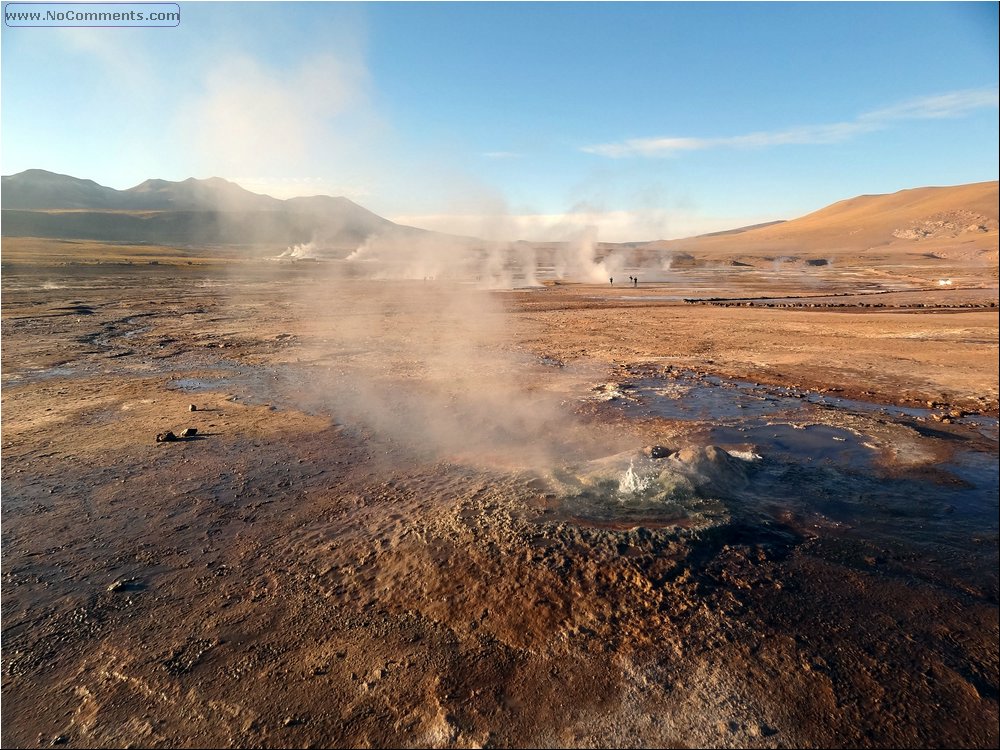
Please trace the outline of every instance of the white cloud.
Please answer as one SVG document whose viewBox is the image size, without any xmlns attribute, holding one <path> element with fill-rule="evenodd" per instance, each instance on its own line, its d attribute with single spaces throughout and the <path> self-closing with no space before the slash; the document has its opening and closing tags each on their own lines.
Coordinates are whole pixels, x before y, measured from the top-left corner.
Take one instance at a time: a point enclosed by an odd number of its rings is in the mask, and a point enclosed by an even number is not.
<svg viewBox="0 0 1000 750">
<path fill-rule="evenodd" d="M 714 139 L 674 137 L 663 137 L 659 138 L 649 138 L 629 139 L 616 143 L 589 145 L 581 148 L 583 152 L 614 158 L 637 155 L 648 156 L 670 156 L 682 151 L 699 150 L 711 147 Z"/>
<path fill-rule="evenodd" d="M 584 152 L 612 158 L 635 156 L 654 157 L 667 157 L 690 151 L 720 148 L 759 148 L 781 145 L 826 144 L 844 141 L 859 134 L 887 129 L 895 122 L 906 120 L 956 118 L 967 115 L 977 110 L 998 107 L 998 88 L 972 89 L 913 99 L 896 105 L 862 114 L 851 121 L 798 127 L 775 131 L 767 131 L 727 137 L 662 137 L 629 139 L 613 143 L 589 145 L 581 148 Z"/>
<path fill-rule="evenodd" d="M 858 120 L 873 120 L 879 122 L 888 122 L 893 120 L 916 119 L 935 119 L 961 117 L 979 109 L 996 108 L 1000 105 L 1000 91 L 997 87 L 989 88 L 964 90 L 933 96 L 922 97 L 863 115 Z"/>
</svg>

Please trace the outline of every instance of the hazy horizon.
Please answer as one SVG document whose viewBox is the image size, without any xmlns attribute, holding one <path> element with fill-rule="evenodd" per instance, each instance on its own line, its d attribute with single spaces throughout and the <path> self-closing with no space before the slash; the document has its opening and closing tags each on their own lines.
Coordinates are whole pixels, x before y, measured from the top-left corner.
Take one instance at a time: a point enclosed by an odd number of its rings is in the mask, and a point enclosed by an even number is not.
<svg viewBox="0 0 1000 750">
<path fill-rule="evenodd" d="M 123 190 L 149 178 L 224 177 L 255 193 L 284 197 L 340 194 L 393 221 L 438 231 L 497 239 L 560 240 L 593 226 L 602 242 L 678 238 L 799 216 L 856 195 L 998 179 L 998 6 L 988 3 L 708 3 L 532 3 L 184 3 L 177 28 L 3 28 L 3 174 L 39 167 Z"/>
<path fill-rule="evenodd" d="M 396 224 L 465 237 L 475 237 L 475 230 L 482 225 L 482 216 L 443 215 L 439 217 L 429 216 L 407 216 L 387 217 Z M 534 226 L 549 235 L 545 241 L 562 242 L 573 242 L 579 235 L 559 233 L 558 229 L 553 232 L 551 227 L 567 226 L 567 233 L 574 226 L 589 227 L 593 229 L 608 228 L 607 215 L 601 226 L 585 224 L 586 216 L 580 216 L 578 225 L 573 224 L 573 214 L 546 216 L 508 216 L 510 227 L 530 227 Z M 691 238 L 706 234 L 713 234 L 794 220 L 828 207 L 833 204 L 817 206 L 798 216 L 779 217 L 697 233 L 672 236 L 601 240 L 607 242 L 633 243 L 660 240 L 674 240 Z M 279 198 L 265 193 L 257 193 L 234 181 L 219 175 L 213 175 L 208 177 L 191 177 L 169 182 L 177 183 L 194 179 L 202 182 L 217 179 L 222 179 L 254 194 L 272 198 Z M 960 187 L 964 185 L 920 185 L 902 190 L 915 190 Z M 506 242 L 529 241 L 543 241 L 517 236 L 491 238 Z M 133 185 L 115 189 L 121 191 L 138 187 L 148 181 L 158 181 L 163 178 L 150 177 Z M 77 179 L 90 180 L 86 176 L 41 170 Z M 296 197 L 345 197 L 320 194 L 304 194 Z M 845 196 L 839 200 L 848 200 L 860 196 Z M 6 179 L 23 173 L 23 171 L 12 175 L 3 175 Z M 362 201 L 354 201 L 363 208 L 367 208 Z M 619 215 L 619 219 L 627 222 L 627 216 Z M 869 197 L 881 195 L 868 193 L 863 195 Z M 974 184 L 982 184 L 998 181 L 992 180 Z M 469 231 L 462 231 L 463 226 L 469 227 Z"/>
</svg>

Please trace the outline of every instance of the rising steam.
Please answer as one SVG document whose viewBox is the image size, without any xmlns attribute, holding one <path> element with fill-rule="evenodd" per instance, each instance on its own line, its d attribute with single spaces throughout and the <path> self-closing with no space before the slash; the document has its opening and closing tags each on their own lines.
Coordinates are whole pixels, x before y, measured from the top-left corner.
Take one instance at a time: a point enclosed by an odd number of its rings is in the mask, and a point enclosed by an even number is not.
<svg viewBox="0 0 1000 750">
<path fill-rule="evenodd" d="M 340 423 L 374 433 L 406 451 L 425 458 L 520 467 L 549 466 L 568 451 L 577 452 L 596 441 L 593 430 L 581 431 L 565 396 L 552 387 L 551 367 L 512 347 L 501 295 L 460 280 L 447 279 L 443 269 L 436 279 L 415 280 L 351 276 L 343 264 L 323 264 L 326 275 L 316 281 L 303 307 L 309 311 L 308 329 L 316 332 L 315 343 L 307 355 L 315 364 L 309 386 Z M 436 254 L 428 265 L 387 264 L 380 269 L 422 274 L 449 266 Z M 370 258 L 382 249 L 369 244 Z"/>
</svg>

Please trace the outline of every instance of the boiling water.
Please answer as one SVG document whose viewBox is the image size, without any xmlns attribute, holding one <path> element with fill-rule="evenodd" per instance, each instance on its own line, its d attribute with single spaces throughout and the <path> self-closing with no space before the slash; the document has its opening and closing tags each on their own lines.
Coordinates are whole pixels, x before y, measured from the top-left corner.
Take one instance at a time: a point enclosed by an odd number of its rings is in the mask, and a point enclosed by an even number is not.
<svg viewBox="0 0 1000 750">
<path fill-rule="evenodd" d="M 635 472 L 634 461 L 630 461 L 629 467 L 619 480 L 618 489 L 618 493 L 622 501 L 643 493 L 649 488 L 653 481 L 652 476 L 642 477 Z"/>
<path fill-rule="evenodd" d="M 660 419 L 677 437 L 673 452 L 661 459 L 621 455 L 578 468 L 581 482 L 564 484 L 564 510 L 582 523 L 608 525 L 613 518 L 621 527 L 672 526 L 681 529 L 737 524 L 765 536 L 780 527 L 802 539 L 832 534 L 899 552 L 914 560 L 947 561 L 934 575 L 963 575 L 964 584 L 985 592 L 996 590 L 1000 464 L 997 443 L 997 420 L 980 416 L 965 420 L 946 431 L 926 418 L 930 410 L 896 408 L 807 394 L 796 397 L 786 389 L 769 389 L 715 379 L 676 381 L 637 381 L 626 399 L 607 402 L 601 407 L 654 424 Z M 601 483 L 614 470 L 613 481 Z"/>
</svg>

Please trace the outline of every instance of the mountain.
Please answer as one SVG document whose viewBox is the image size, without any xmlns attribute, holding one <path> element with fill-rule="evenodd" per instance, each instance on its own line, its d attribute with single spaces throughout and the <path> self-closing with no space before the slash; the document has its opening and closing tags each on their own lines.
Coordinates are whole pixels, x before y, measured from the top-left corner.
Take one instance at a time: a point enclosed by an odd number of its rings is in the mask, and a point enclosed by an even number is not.
<svg viewBox="0 0 1000 750">
<path fill-rule="evenodd" d="M 311 242 L 342 250 L 353 250 L 371 235 L 452 240 L 457 238 L 398 225 L 342 197 L 316 196 L 281 200 L 251 192 L 225 179 L 148 180 L 134 187 L 120 191 L 86 180 L 37 169 L 2 178 L 3 235 L 165 244 L 286 246 Z M 677 259 L 687 252 L 702 258 L 730 256 L 827 258 L 887 251 L 974 257 L 984 252 L 996 253 L 998 240 L 998 181 L 943 187 L 923 187 L 882 195 L 866 195 L 844 200 L 795 219 L 745 227 L 686 239 L 626 244 L 631 248 L 657 253 L 670 250 Z"/>
<path fill-rule="evenodd" d="M 199 211 L 239 211 L 282 210 L 287 202 L 264 195 L 256 194 L 222 178 L 197 179 L 191 178 L 177 182 L 158 179 L 149 179 L 129 189 L 119 190 L 102 186 L 93 181 L 36 169 L 32 169 L 10 176 L 2 176 L 2 194 L 3 208 L 27 210 L 59 210 L 82 209 L 126 211 L 167 211 L 176 210 Z M 346 198 L 337 200 L 349 203 Z"/>
<path fill-rule="evenodd" d="M 197 211 L 201 210 L 234 211 L 282 210 L 283 202 L 269 196 L 252 193 L 236 184 L 220 178 L 211 178 L 203 180 L 189 178 L 178 183 L 151 178 L 134 187 L 121 192 L 122 208 L 129 210 L 150 210 L 161 211 L 178 210 Z M 56 208 L 50 206 L 37 208 Z"/>
<path fill-rule="evenodd" d="M 752 230 L 774 225 L 778 224 L 785 223 L 785 220 L 775 220 L 777 221 L 765 222 L 731 229 L 712 232 L 699 235 L 697 237 L 709 237 L 739 234 Z"/>
<path fill-rule="evenodd" d="M 703 257 L 717 255 L 829 257 L 870 254 L 874 252 L 937 253 L 973 257 L 985 252 L 996 253 L 998 242 L 998 181 L 942 187 L 926 187 L 904 190 L 892 194 L 864 195 L 841 201 L 796 219 L 685 239 L 645 243 L 644 249 L 692 252 Z"/>
<path fill-rule="evenodd" d="M 318 196 L 281 200 L 251 192 L 222 178 L 199 179 L 191 178 L 179 182 L 151 179 L 122 191 L 70 176 L 35 169 L 2 178 L 3 235 L 104 241 L 197 245 L 286 245 L 313 242 L 351 250 L 373 234 L 430 237 L 434 233 L 393 223 L 343 197 Z"/>
<path fill-rule="evenodd" d="M 92 209 L 101 210 L 113 208 L 121 192 L 92 181 L 54 173 L 38 169 L 31 169 L 14 175 L 2 177 L 2 207 L 9 209 Z"/>
</svg>

